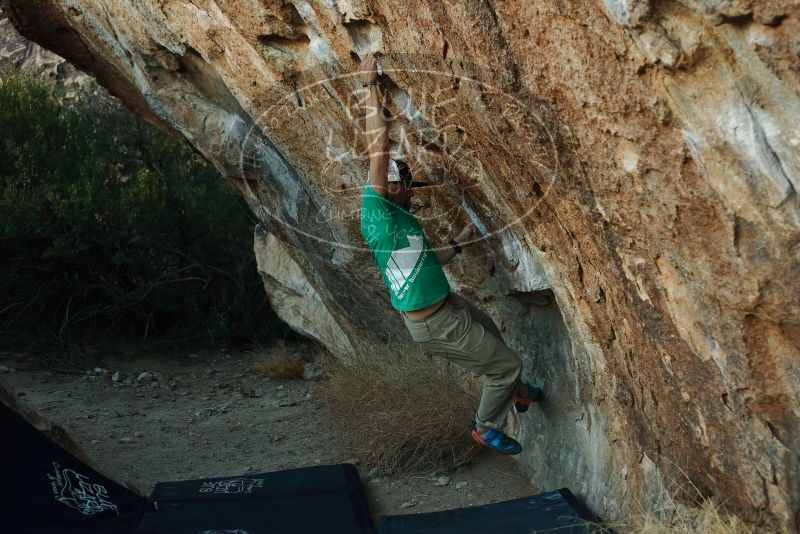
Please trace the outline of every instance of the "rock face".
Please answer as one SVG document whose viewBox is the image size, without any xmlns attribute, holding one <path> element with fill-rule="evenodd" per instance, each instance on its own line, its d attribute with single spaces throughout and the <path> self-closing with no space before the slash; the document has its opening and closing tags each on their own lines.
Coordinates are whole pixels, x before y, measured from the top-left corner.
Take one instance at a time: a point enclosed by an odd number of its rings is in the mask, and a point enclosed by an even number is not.
<svg viewBox="0 0 800 534">
<path fill-rule="evenodd" d="M 33 74 L 48 82 L 66 86 L 81 85 L 92 78 L 78 70 L 64 59 L 48 50 L 41 47 L 20 35 L 8 19 L 0 11 L 0 65 L 13 67 Z"/>
<path fill-rule="evenodd" d="M 298 255 L 287 250 L 290 246 L 281 243 L 275 236 L 259 224 L 255 234 L 255 253 L 258 269 L 261 274 L 271 304 L 278 312 L 283 320 L 289 324 L 295 331 L 318 340 L 332 351 L 340 355 L 346 355 L 353 352 L 354 348 L 345 334 L 299 265 L 293 258 Z"/>
<path fill-rule="evenodd" d="M 550 402 L 522 418 L 523 466 L 540 487 L 571 486 L 596 513 L 609 517 L 624 513 L 637 501 L 653 505 L 662 487 L 685 471 L 702 490 L 724 497 L 743 515 L 763 512 L 796 529 L 800 502 L 800 212 L 797 191 L 800 175 L 800 3 L 795 0 L 666 0 L 510 1 L 216 0 L 0 0 L 0 4 L 23 34 L 87 70 L 132 109 L 187 140 L 219 168 L 246 199 L 263 225 L 256 240 L 273 304 L 286 321 L 315 336 L 341 355 L 363 349 L 369 336 L 407 337 L 359 235 L 359 189 L 366 179 L 360 83 L 352 74 L 365 50 L 379 51 L 394 120 L 390 133 L 396 155 L 409 162 L 416 177 L 437 184 L 418 195 L 419 216 L 431 239 L 445 241 L 471 219 L 485 237 L 446 269 L 453 288 L 493 315 L 508 343 L 525 357 L 527 377 L 544 384 Z"/>
</svg>

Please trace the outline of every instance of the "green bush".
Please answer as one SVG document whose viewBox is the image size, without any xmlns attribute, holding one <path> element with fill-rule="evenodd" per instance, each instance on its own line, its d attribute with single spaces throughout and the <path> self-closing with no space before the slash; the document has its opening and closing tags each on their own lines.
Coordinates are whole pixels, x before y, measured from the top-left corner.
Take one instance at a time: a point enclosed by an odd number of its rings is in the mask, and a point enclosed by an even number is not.
<svg viewBox="0 0 800 534">
<path fill-rule="evenodd" d="M 91 84 L 68 99 L 59 91 L 9 68 L 0 73 L 0 258 L 0 340 L 53 341 L 63 346 L 86 335 L 124 336 L 141 339 L 163 338 L 200 339 L 219 346 L 237 338 L 264 338 L 283 330 L 268 305 L 256 268 L 252 248 L 253 216 L 213 167 L 200 160 L 189 148 L 136 117 Z"/>
</svg>

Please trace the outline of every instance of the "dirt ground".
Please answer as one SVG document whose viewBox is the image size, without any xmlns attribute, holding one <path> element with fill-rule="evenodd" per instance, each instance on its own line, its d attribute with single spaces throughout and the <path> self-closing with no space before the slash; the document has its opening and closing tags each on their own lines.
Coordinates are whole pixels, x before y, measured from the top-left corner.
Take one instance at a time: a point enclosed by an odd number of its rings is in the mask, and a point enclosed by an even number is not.
<svg viewBox="0 0 800 534">
<path fill-rule="evenodd" d="M 358 458 L 349 457 L 324 415 L 324 411 L 315 394 L 316 382 L 300 380 L 276 381 L 254 372 L 254 365 L 270 355 L 264 351 L 223 352 L 125 356 L 94 356 L 65 367 L 54 362 L 43 365 L 43 359 L 34 354 L 0 353 L 0 375 L 0 382 L 16 391 L 21 401 L 40 411 L 65 428 L 93 461 L 96 468 L 117 480 L 131 483 L 146 495 L 158 481 L 230 476 L 344 462 L 358 464 Z M 470 462 L 453 471 L 420 475 L 396 475 L 385 477 L 359 469 L 374 517 L 448 509 L 514 499 L 538 492 L 519 472 L 514 459 L 484 452 Z M 312 350 L 301 345 L 292 351 Z"/>
</svg>

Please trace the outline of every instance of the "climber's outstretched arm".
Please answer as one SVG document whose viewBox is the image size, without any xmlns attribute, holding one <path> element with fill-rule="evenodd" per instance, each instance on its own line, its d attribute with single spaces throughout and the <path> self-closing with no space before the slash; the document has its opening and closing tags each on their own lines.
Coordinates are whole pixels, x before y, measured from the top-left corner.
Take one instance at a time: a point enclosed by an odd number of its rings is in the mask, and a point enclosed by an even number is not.
<svg viewBox="0 0 800 534">
<path fill-rule="evenodd" d="M 458 246 L 463 247 L 473 244 L 476 230 L 474 225 L 470 222 L 454 239 L 454 240 Z M 456 253 L 454 249 L 449 243 L 434 251 L 440 265 L 443 266 L 453 259 Z"/>
<path fill-rule="evenodd" d="M 376 82 L 367 86 L 368 96 L 366 104 L 366 131 L 370 161 L 369 178 L 371 184 L 376 193 L 382 196 L 386 196 L 387 174 L 389 159 L 389 147 L 386 121 L 382 104 L 384 95 Z M 377 63 L 372 53 L 367 53 L 361 64 L 361 70 L 366 82 L 378 80 Z"/>
</svg>

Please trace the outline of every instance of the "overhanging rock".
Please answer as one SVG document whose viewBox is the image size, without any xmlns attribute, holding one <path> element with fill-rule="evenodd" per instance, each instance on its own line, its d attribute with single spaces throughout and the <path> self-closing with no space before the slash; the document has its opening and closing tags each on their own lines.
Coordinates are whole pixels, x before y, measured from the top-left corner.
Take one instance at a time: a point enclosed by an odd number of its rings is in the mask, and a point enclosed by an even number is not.
<svg viewBox="0 0 800 534">
<path fill-rule="evenodd" d="M 366 177 L 360 84 L 352 74 L 365 50 L 379 51 L 391 100 L 393 152 L 409 161 L 416 176 L 438 185 L 419 195 L 419 217 L 432 241 L 445 241 L 469 221 L 479 225 L 485 238 L 447 270 L 453 286 L 493 316 L 509 344 L 522 352 L 529 373 L 548 382 L 551 408 L 522 421 L 531 453 L 522 459 L 528 474 L 544 487 L 571 486 L 593 511 L 609 518 L 656 496 L 663 478 L 680 477 L 679 465 L 700 488 L 724 497 L 745 516 L 763 511 L 789 525 L 800 509 L 800 351 L 800 208 L 796 191 L 800 174 L 800 59 L 797 54 L 800 17 L 797 2 L 627 1 L 447 2 L 212 0 L 174 1 L 0 0 L 18 30 L 88 71 L 132 109 L 191 143 L 223 172 L 303 273 L 317 310 L 328 310 L 319 328 L 335 351 L 359 344 L 363 333 L 404 336 L 402 324 L 390 308 L 378 274 L 362 243 L 357 216 L 359 189 Z M 543 436 L 549 450 L 565 450 L 544 466 L 536 454 L 536 436 Z"/>
</svg>

